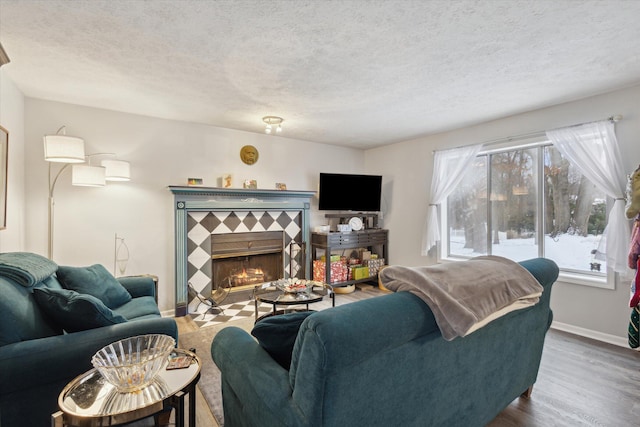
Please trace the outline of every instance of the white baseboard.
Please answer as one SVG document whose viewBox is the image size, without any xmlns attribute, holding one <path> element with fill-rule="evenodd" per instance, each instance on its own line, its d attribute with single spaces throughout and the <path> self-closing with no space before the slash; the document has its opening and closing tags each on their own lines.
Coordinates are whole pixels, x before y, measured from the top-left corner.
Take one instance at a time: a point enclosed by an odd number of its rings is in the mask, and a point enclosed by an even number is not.
<svg viewBox="0 0 640 427">
<path fill-rule="evenodd" d="M 164 317 L 175 317 L 175 309 L 169 309 L 171 310 L 161 311 L 161 316 Z"/>
<path fill-rule="evenodd" d="M 581 336 L 592 339 L 622 347 L 629 348 L 627 338 L 625 338 L 583 328 L 576 326 L 559 322 L 553 321 L 551 325 L 551 328 Z"/>
</svg>

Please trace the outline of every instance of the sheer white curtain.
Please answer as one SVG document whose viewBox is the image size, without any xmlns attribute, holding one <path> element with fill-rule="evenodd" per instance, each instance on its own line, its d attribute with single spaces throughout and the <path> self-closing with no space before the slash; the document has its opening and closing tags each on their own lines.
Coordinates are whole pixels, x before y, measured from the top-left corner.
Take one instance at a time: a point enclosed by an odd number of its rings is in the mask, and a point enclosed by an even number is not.
<svg viewBox="0 0 640 427">
<path fill-rule="evenodd" d="M 582 174 L 595 184 L 597 188 L 615 200 L 609 215 L 608 223 L 604 230 L 599 251 L 605 253 L 608 267 L 626 277 L 629 273 L 626 260 L 630 236 L 629 226 L 625 213 L 625 202 L 624 198 L 626 183 L 622 161 L 612 121 L 600 121 L 546 132 L 547 137 L 560 152 L 566 158 L 579 169 Z"/>
<path fill-rule="evenodd" d="M 438 205 L 442 204 L 460 182 L 473 161 L 482 148 L 482 144 L 440 151 L 435 152 L 430 198 L 425 225 L 423 233 L 422 254 L 426 256 L 428 252 L 440 239 L 438 215 Z"/>
</svg>

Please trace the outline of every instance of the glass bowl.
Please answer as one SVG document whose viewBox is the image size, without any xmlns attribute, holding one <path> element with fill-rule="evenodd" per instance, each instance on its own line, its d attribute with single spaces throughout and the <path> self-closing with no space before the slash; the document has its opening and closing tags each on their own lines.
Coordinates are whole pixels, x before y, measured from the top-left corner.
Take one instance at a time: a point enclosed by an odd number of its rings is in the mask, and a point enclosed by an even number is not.
<svg viewBox="0 0 640 427">
<path fill-rule="evenodd" d="M 299 293 L 310 293 L 313 287 L 319 283 L 309 280 L 293 278 L 289 279 L 281 279 L 273 282 L 276 288 L 286 293 L 296 294 Z"/>
<path fill-rule="evenodd" d="M 107 345 L 94 354 L 91 360 L 92 364 L 108 382 L 112 384 L 120 392 L 130 392 L 139 390 L 149 385 L 160 370 L 166 366 L 169 353 L 175 348 L 175 341 L 171 336 L 159 334 L 147 334 L 128 338 Z"/>
</svg>

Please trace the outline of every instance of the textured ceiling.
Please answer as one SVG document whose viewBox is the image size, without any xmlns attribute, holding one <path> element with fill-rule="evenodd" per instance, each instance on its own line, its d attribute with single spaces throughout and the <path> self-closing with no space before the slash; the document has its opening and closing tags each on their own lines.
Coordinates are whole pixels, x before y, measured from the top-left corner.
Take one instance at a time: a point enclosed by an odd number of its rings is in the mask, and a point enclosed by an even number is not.
<svg viewBox="0 0 640 427">
<path fill-rule="evenodd" d="M 618 89 L 640 83 L 640 0 L 583 1 L 559 0 L 548 1 L 400 0 L 284 1 L 143 0 L 37 1 L 0 0 L 0 41 L 12 61 L 2 69 L 26 96 L 261 133 L 263 115 L 284 116 L 283 136 L 338 145 L 367 148 L 431 134 Z"/>
</svg>

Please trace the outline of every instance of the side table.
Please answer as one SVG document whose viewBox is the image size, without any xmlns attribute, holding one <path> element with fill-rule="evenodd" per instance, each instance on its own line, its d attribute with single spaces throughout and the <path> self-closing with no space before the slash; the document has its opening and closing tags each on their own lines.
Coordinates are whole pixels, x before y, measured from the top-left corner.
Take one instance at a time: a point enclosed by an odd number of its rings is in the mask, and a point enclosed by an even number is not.
<svg viewBox="0 0 640 427">
<path fill-rule="evenodd" d="M 180 369 L 162 370 L 150 385 L 138 391 L 129 393 L 118 393 L 114 386 L 107 382 L 95 368 L 77 377 L 68 384 L 59 395 L 58 404 L 60 410 L 52 415 L 52 427 L 87 427 L 115 425 L 139 420 L 161 412 L 167 405 L 175 409 L 175 426 L 185 427 L 184 398 L 189 394 L 189 427 L 196 427 L 196 402 L 195 387 L 200 378 L 201 361 L 194 353 L 181 349 L 174 349 L 176 353 L 192 356 L 193 360 L 189 367 Z"/>
</svg>

